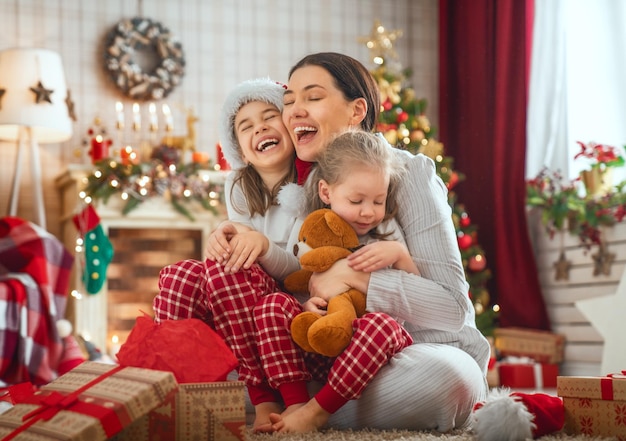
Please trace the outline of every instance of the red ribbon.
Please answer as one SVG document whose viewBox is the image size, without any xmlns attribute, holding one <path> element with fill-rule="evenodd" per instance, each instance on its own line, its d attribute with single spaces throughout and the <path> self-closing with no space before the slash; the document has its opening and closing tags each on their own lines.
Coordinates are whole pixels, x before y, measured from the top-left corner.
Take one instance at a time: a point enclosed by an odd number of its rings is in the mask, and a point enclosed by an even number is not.
<svg viewBox="0 0 626 441">
<path fill-rule="evenodd" d="M 601 378 L 600 382 L 601 396 L 602 400 L 614 401 L 613 381 L 618 380 L 616 381 L 624 380 L 626 375 L 626 370 L 619 373 L 612 373 L 605 376 Z"/>
<path fill-rule="evenodd" d="M 67 410 L 91 416 L 100 420 L 107 436 L 110 437 L 122 430 L 124 426 L 122 422 L 129 423 L 131 418 L 122 414 L 117 414 L 115 410 L 94 404 L 78 401 L 79 395 L 105 379 L 124 369 L 124 366 L 118 366 L 103 374 L 66 396 L 56 391 L 49 391 L 43 390 L 22 401 L 22 403 L 29 404 L 37 404 L 41 406 L 22 417 L 25 423 L 16 429 L 10 434 L 3 438 L 2 441 L 9 441 L 39 421 L 47 421 L 53 417 L 61 410 Z"/>
</svg>

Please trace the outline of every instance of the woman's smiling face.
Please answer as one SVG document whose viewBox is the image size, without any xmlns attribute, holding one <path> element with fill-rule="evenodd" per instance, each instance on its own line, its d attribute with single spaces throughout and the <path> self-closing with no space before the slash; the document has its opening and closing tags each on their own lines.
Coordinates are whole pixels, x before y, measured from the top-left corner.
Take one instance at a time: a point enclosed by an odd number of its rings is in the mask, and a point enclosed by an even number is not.
<svg viewBox="0 0 626 441">
<path fill-rule="evenodd" d="M 325 69 L 319 66 L 309 65 L 297 69 L 291 76 L 284 97 L 283 122 L 289 131 L 299 158 L 305 161 L 313 162 L 334 136 L 352 126 L 357 126 L 362 118 L 361 113 L 364 100 L 360 99 L 348 101 L 337 87 L 331 74 Z"/>
</svg>

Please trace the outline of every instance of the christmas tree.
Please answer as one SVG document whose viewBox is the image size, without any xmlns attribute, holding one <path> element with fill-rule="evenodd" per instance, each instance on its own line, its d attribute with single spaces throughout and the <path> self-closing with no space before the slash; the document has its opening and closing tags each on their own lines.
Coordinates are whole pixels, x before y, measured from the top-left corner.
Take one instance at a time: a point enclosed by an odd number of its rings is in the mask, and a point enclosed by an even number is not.
<svg viewBox="0 0 626 441">
<path fill-rule="evenodd" d="M 393 48 L 394 41 L 401 36 L 401 30 L 388 31 L 376 21 L 371 35 L 360 39 L 370 50 L 371 60 L 376 66 L 371 72 L 380 88 L 382 106 L 377 130 L 383 133 L 390 144 L 414 153 L 423 153 L 434 160 L 437 172 L 448 189 L 448 201 L 451 207 L 466 278 L 470 286 L 469 293 L 475 308 L 477 326 L 484 335 L 492 335 L 497 318 L 498 305 L 492 305 L 486 285 L 491 276 L 483 250 L 478 242 L 477 226 L 473 224 L 463 204 L 459 203 L 454 188 L 464 179 L 463 175 L 454 169 L 454 161 L 452 157 L 446 156 L 443 144 L 435 139 L 435 132 L 426 115 L 426 100 L 416 98 L 415 93 L 408 81 L 411 74 L 410 70 L 403 69 Z"/>
</svg>

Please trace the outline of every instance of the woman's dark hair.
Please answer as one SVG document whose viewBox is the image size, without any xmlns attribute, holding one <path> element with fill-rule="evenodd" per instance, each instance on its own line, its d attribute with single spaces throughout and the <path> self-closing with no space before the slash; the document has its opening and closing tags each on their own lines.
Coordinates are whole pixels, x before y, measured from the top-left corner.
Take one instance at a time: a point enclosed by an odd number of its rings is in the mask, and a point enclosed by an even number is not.
<svg viewBox="0 0 626 441">
<path fill-rule="evenodd" d="M 367 103 L 367 115 L 361 123 L 362 129 L 366 131 L 373 131 L 376 125 L 381 106 L 379 90 L 375 80 L 365 66 L 357 60 L 347 55 L 333 52 L 323 52 L 307 55 L 291 68 L 289 75 L 290 79 L 293 72 L 300 68 L 307 66 L 318 66 L 324 68 L 334 79 L 335 84 L 349 102 L 359 98 L 364 98 Z"/>
</svg>

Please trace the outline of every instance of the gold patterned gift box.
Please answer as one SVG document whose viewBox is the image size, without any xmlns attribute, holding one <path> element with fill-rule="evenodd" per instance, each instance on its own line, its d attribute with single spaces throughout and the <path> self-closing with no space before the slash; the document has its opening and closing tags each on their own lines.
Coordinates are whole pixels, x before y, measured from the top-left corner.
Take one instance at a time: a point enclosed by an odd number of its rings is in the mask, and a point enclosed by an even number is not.
<svg viewBox="0 0 626 441">
<path fill-rule="evenodd" d="M 0 414 L 0 439 L 4 441 L 13 440 L 24 441 L 35 440 L 40 441 L 47 440 L 96 441 L 108 439 L 167 400 L 174 396 L 178 386 L 173 374 L 169 372 L 91 362 L 86 362 L 41 388 L 31 396 Z"/>
<path fill-rule="evenodd" d="M 124 430 L 114 437 L 111 441 L 145 441 L 168 440 L 187 441 L 197 440 L 220 441 L 243 441 L 245 425 L 245 392 L 244 383 L 239 381 L 226 381 L 224 382 L 196 383 L 180 384 L 177 394 L 147 415 L 134 422 Z"/>
<path fill-rule="evenodd" d="M 557 395 L 562 397 L 565 409 L 565 420 L 564 431 L 569 434 L 581 434 L 595 436 L 616 437 L 621 441 L 626 441 L 626 374 L 616 374 L 604 377 L 566 376 L 557 376 Z"/>
<path fill-rule="evenodd" d="M 496 349 L 501 356 L 508 356 L 529 357 L 540 363 L 558 364 L 563 361 L 565 336 L 547 331 L 512 327 L 510 328 L 497 328 L 494 332 Z"/>
</svg>

